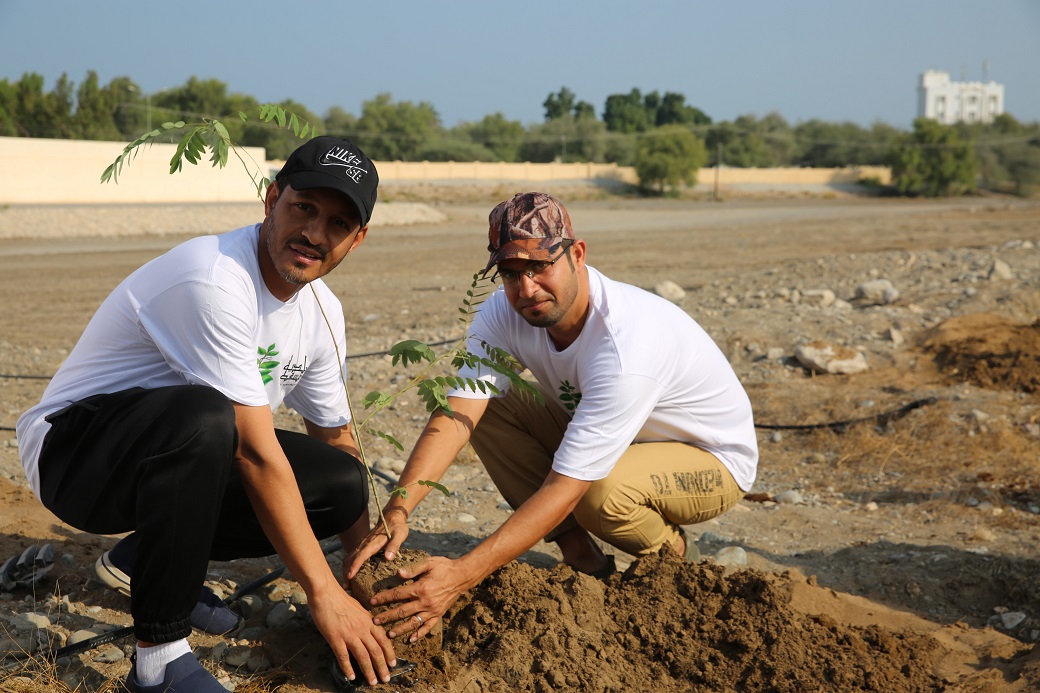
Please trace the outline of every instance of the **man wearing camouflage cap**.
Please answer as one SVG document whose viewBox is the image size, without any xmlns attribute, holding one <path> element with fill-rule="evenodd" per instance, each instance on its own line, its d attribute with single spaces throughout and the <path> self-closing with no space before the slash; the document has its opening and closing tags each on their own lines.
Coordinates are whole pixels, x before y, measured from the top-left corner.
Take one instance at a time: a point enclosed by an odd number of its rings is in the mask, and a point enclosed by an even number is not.
<svg viewBox="0 0 1040 693">
<path fill-rule="evenodd" d="M 468 440 L 514 513 L 488 538 L 458 560 L 435 557 L 401 574 L 415 582 L 375 596 L 375 604 L 398 603 L 377 617 L 379 624 L 406 620 L 389 632 L 392 637 L 411 632 L 413 639 L 427 634 L 460 594 L 543 539 L 557 542 L 565 562 L 580 571 L 602 578 L 614 571 L 614 559 L 604 554 L 591 536 L 637 557 L 668 547 L 692 562 L 699 559 L 696 545 L 681 527 L 713 519 L 739 501 L 755 480 L 758 454 L 750 401 L 725 357 L 704 330 L 678 306 L 638 288 L 611 280 L 586 264 L 586 243 L 575 237 L 568 212 L 558 200 L 544 193 L 525 193 L 497 205 L 490 214 L 488 272 L 495 266 L 502 285 L 480 308 L 471 326 L 467 349 L 481 355 L 485 344 L 508 352 L 534 375 L 547 403 L 521 396 L 505 377 L 486 368 L 463 368 L 459 375 L 494 383 L 501 396 L 466 390 L 449 393 L 454 419 L 438 412 L 431 417 L 402 474 L 399 485 L 410 488 L 408 497 L 393 497 L 383 509 L 392 534 L 371 533 L 347 572 L 353 576 L 363 561 L 380 550 L 391 560 L 408 535 L 407 517 L 430 489 L 416 481 L 439 479 Z"/>
</svg>

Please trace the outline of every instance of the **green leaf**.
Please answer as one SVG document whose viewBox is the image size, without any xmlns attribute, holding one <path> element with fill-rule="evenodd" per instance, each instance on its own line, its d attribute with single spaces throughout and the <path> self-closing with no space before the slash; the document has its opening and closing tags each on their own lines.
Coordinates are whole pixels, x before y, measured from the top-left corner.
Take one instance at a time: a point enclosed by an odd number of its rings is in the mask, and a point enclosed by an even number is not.
<svg viewBox="0 0 1040 693">
<path fill-rule="evenodd" d="M 214 120 L 212 123 L 212 128 L 220 138 L 226 142 L 230 142 L 230 136 L 226 128 L 223 123 L 218 120 Z"/>
<path fill-rule="evenodd" d="M 392 365 L 397 365 L 399 361 L 405 366 L 425 360 L 432 363 L 436 360 L 436 355 L 434 351 L 424 343 L 417 340 L 406 340 L 393 345 L 388 353 L 392 357 Z"/>
<path fill-rule="evenodd" d="M 420 480 L 416 483 L 419 485 L 425 486 L 436 489 L 442 493 L 446 496 L 451 496 L 451 492 L 448 488 L 437 482 L 428 480 Z"/>
<path fill-rule="evenodd" d="M 371 391 L 360 401 L 366 410 L 373 407 L 381 408 L 387 404 L 392 399 L 392 395 L 379 391 Z"/>
<path fill-rule="evenodd" d="M 399 450 L 402 451 L 404 450 L 403 445 L 391 435 L 381 431 L 374 431 L 377 436 L 387 441 L 393 445 Z"/>
<path fill-rule="evenodd" d="M 259 364 L 259 368 L 266 369 L 272 369 L 277 366 L 279 362 L 275 361 L 266 361 Z"/>
<path fill-rule="evenodd" d="M 453 412 L 448 402 L 446 394 L 443 388 L 433 380 L 425 380 L 418 385 L 417 389 L 422 400 L 425 402 L 427 411 L 431 413 L 439 410 L 445 413 L 449 416 L 453 416 Z"/>
<path fill-rule="evenodd" d="M 405 499 L 409 498 L 407 491 L 404 487 L 396 486 L 393 491 L 389 494 L 391 498 L 395 497 L 399 497 Z"/>
</svg>

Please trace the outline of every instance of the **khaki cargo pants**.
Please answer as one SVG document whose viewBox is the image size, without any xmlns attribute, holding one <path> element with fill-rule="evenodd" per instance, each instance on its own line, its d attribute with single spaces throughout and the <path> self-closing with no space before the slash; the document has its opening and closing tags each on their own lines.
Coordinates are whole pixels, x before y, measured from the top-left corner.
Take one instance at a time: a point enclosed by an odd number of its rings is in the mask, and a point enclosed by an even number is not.
<svg viewBox="0 0 1040 693">
<path fill-rule="evenodd" d="M 724 465 L 710 453 L 691 445 L 675 442 L 651 442 L 630 445 L 608 476 L 593 483 L 572 514 L 545 537 L 548 542 L 579 524 L 593 535 L 626 552 L 638 556 L 656 553 L 663 545 L 675 546 L 680 536 L 679 525 L 697 524 L 718 516 L 739 501 L 745 495 Z M 570 419 L 549 394 L 545 396 L 546 404 L 542 405 L 510 388 L 505 396 L 491 399 L 471 438 L 471 444 L 506 501 L 515 509 L 538 490 L 550 471 L 554 455 Z"/>
</svg>

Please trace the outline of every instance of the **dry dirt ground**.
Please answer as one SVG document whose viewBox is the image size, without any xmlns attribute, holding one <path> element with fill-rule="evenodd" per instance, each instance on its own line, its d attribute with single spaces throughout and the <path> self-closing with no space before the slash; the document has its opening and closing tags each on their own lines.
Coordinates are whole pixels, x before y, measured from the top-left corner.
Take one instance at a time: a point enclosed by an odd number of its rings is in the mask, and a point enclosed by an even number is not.
<svg viewBox="0 0 1040 693">
<path fill-rule="evenodd" d="M 406 684 L 434 691 L 662 690 L 889 691 L 1040 691 L 1040 399 L 1040 203 L 999 198 L 917 201 L 791 195 L 644 201 L 568 187 L 559 189 L 594 265 L 612 277 L 650 289 L 667 279 L 686 289 L 678 303 L 709 331 L 728 356 L 754 402 L 761 452 L 760 475 L 749 498 L 717 520 L 691 528 L 707 561 L 690 566 L 668 556 L 616 556 L 621 571 L 603 583 L 560 566 L 554 545 L 540 544 L 473 590 L 450 612 L 440 653 L 423 657 Z M 58 367 L 99 302 L 127 273 L 192 233 L 216 232 L 257 218 L 259 205 L 214 208 L 0 209 L 0 294 L 4 299 L 0 355 L 0 426 L 9 427 L 42 393 L 46 377 Z M 329 280 L 347 309 L 353 396 L 402 385 L 407 377 L 380 354 L 399 339 L 450 340 L 461 335 L 457 308 L 485 254 L 485 218 L 492 205 L 515 190 L 435 187 L 388 190 L 383 199 L 426 202 L 431 214 L 406 225 L 389 216 Z M 21 478 L 13 432 L 0 431 L 0 561 L 44 541 L 57 548 L 56 566 L 34 587 L 0 594 L 0 625 L 23 644 L 31 640 L 18 618 L 36 610 L 53 623 L 42 632 L 60 647 L 74 629 L 128 623 L 128 601 L 92 580 L 94 559 L 116 539 L 84 535 L 63 525 L 38 504 Z M 278 602 L 303 601 L 288 575 L 261 590 L 263 611 L 249 619 L 249 637 L 229 644 L 254 654 L 255 675 L 220 658 L 222 638 L 193 635 L 197 654 L 237 690 L 332 691 L 326 650 L 299 603 L 299 616 L 284 627 L 266 628 L 264 615 Z M 444 480 L 453 496 L 431 496 L 414 515 L 409 547 L 430 553 L 458 556 L 503 522 L 508 510 L 468 448 Z M 72 686 L 91 691 L 125 675 L 130 663 L 118 648 L 65 658 L 52 673 Z M 850 376 L 808 372 L 792 356 L 799 343 L 820 339 L 862 351 L 870 369 Z M 425 419 L 424 407 L 411 394 L 377 416 L 376 425 L 410 445 Z M 228 590 L 279 566 L 274 559 L 212 564 L 211 580 Z M 897 292 L 885 306 L 856 299 L 856 287 L 871 279 L 889 279 Z M 398 469 L 404 455 L 370 437 L 368 455 L 382 470 Z M 722 569 L 710 559 L 727 546 L 746 550 L 749 569 Z M 33 669 L 0 674 L 0 690 L 34 690 Z M 280 413 L 280 425 L 299 428 L 299 419 Z M 821 290 L 830 290 L 839 300 L 821 306 Z M 148 228 L 148 235 L 111 236 L 136 228 Z M 102 212 L 112 223 L 89 225 Z"/>
</svg>

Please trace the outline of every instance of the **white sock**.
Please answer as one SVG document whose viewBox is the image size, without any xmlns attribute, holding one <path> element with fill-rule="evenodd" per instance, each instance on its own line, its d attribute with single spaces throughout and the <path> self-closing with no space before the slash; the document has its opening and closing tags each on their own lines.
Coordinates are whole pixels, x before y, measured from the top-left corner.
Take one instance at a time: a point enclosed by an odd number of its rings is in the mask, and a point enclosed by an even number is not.
<svg viewBox="0 0 1040 693">
<path fill-rule="evenodd" d="M 164 678 L 167 664 L 187 653 L 192 652 L 186 638 L 173 642 L 160 644 L 150 647 L 137 646 L 136 677 L 138 684 L 145 686 L 153 686 L 161 684 Z"/>
</svg>

